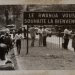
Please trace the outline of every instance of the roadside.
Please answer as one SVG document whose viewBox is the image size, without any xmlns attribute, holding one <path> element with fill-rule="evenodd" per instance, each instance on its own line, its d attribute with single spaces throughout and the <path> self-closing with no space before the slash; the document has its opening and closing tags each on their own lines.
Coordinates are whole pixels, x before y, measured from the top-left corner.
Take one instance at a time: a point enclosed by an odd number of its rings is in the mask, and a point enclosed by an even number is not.
<svg viewBox="0 0 75 75">
<path fill-rule="evenodd" d="M 10 58 L 12 61 L 14 65 L 14 69 L 17 70 L 18 69 L 17 62 L 15 55 L 14 48 L 13 48 L 10 53 Z"/>
<path fill-rule="evenodd" d="M 47 47 L 38 47 L 38 40 L 35 41 L 35 47 L 31 47 L 30 44 L 31 41 L 29 39 L 29 53 L 30 54 L 26 55 L 26 40 L 22 40 L 22 45 L 21 54 L 18 56 L 16 56 L 17 63 L 19 71 L 20 70 L 74 70 L 75 68 L 75 53 L 74 52 L 69 50 L 65 50 L 61 48 L 58 48 L 60 47 L 56 44 L 52 43 L 47 43 Z M 15 53 L 16 55 L 17 53 L 16 48 L 14 49 Z"/>
</svg>

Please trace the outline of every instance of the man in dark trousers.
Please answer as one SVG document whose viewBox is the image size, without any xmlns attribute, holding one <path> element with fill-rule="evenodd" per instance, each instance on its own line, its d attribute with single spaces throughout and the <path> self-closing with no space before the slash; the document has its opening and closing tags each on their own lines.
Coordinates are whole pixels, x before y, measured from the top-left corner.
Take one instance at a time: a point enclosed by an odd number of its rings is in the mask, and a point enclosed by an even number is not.
<svg viewBox="0 0 75 75">
<path fill-rule="evenodd" d="M 7 55 L 9 51 L 11 49 L 12 41 L 12 40 L 9 34 L 7 33 L 6 33 L 4 38 L 4 42 L 7 46 Z"/>
<path fill-rule="evenodd" d="M 20 31 L 18 31 L 17 34 L 16 34 L 14 39 L 15 39 L 17 50 L 19 56 L 21 49 L 21 39 L 23 39 L 22 34 L 21 35 Z"/>
<path fill-rule="evenodd" d="M 25 27 L 24 28 L 24 38 L 26 38 L 26 33 L 27 31 Z"/>
<path fill-rule="evenodd" d="M 47 45 L 46 41 L 47 35 L 47 31 L 45 26 L 44 25 L 42 34 L 43 36 L 43 46 L 46 47 Z"/>
<path fill-rule="evenodd" d="M 31 43 L 31 47 L 34 47 L 34 45 L 36 34 L 36 30 L 34 26 L 33 25 L 30 29 L 31 41 L 32 39 Z"/>
<path fill-rule="evenodd" d="M 68 45 L 71 32 L 70 30 L 66 28 L 64 31 L 64 49 L 68 49 Z"/>
</svg>

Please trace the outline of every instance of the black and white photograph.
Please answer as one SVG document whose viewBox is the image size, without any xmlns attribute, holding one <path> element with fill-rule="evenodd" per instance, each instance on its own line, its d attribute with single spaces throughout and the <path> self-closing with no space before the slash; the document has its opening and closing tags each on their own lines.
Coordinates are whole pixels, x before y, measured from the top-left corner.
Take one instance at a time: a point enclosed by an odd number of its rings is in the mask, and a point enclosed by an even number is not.
<svg viewBox="0 0 75 75">
<path fill-rule="evenodd" d="M 48 5 L 32 4 L 27 4 L 25 5 L 0 5 L 0 68 L 1 72 L 3 70 L 24 70 L 75 70 L 75 4 L 52 4 Z"/>
</svg>

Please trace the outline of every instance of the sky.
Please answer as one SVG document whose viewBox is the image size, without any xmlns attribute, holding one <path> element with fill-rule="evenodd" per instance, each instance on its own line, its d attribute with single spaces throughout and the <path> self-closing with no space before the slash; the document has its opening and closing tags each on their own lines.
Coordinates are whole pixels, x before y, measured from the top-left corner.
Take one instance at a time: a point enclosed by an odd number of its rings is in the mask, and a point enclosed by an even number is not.
<svg viewBox="0 0 75 75">
<path fill-rule="evenodd" d="M 0 5 L 6 4 L 4 5 L 8 4 L 6 5 L 11 4 L 9 5 L 14 4 L 24 4 L 22 5 L 27 4 L 37 4 L 35 3 L 40 4 L 75 4 L 75 0 L 0 0 Z"/>
</svg>

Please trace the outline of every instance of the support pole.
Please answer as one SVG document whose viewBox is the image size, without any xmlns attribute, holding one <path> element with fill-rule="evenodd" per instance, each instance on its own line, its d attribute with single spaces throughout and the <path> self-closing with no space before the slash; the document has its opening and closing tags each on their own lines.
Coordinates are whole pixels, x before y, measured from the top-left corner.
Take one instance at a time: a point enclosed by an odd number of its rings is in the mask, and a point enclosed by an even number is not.
<svg viewBox="0 0 75 75">
<path fill-rule="evenodd" d="M 26 56 L 29 52 L 28 41 L 28 24 L 27 26 L 27 47 Z M 26 11 L 29 11 L 29 9 L 27 5 Z"/>
<path fill-rule="evenodd" d="M 59 49 L 60 47 L 60 34 L 61 36 L 60 31 L 60 25 L 59 28 Z"/>
<path fill-rule="evenodd" d="M 59 49 L 60 47 L 60 36 L 59 37 Z M 60 31 L 59 34 L 60 35 Z"/>
<path fill-rule="evenodd" d="M 29 50 L 28 49 L 28 24 L 27 27 L 27 50 L 26 54 L 28 54 Z"/>
</svg>

